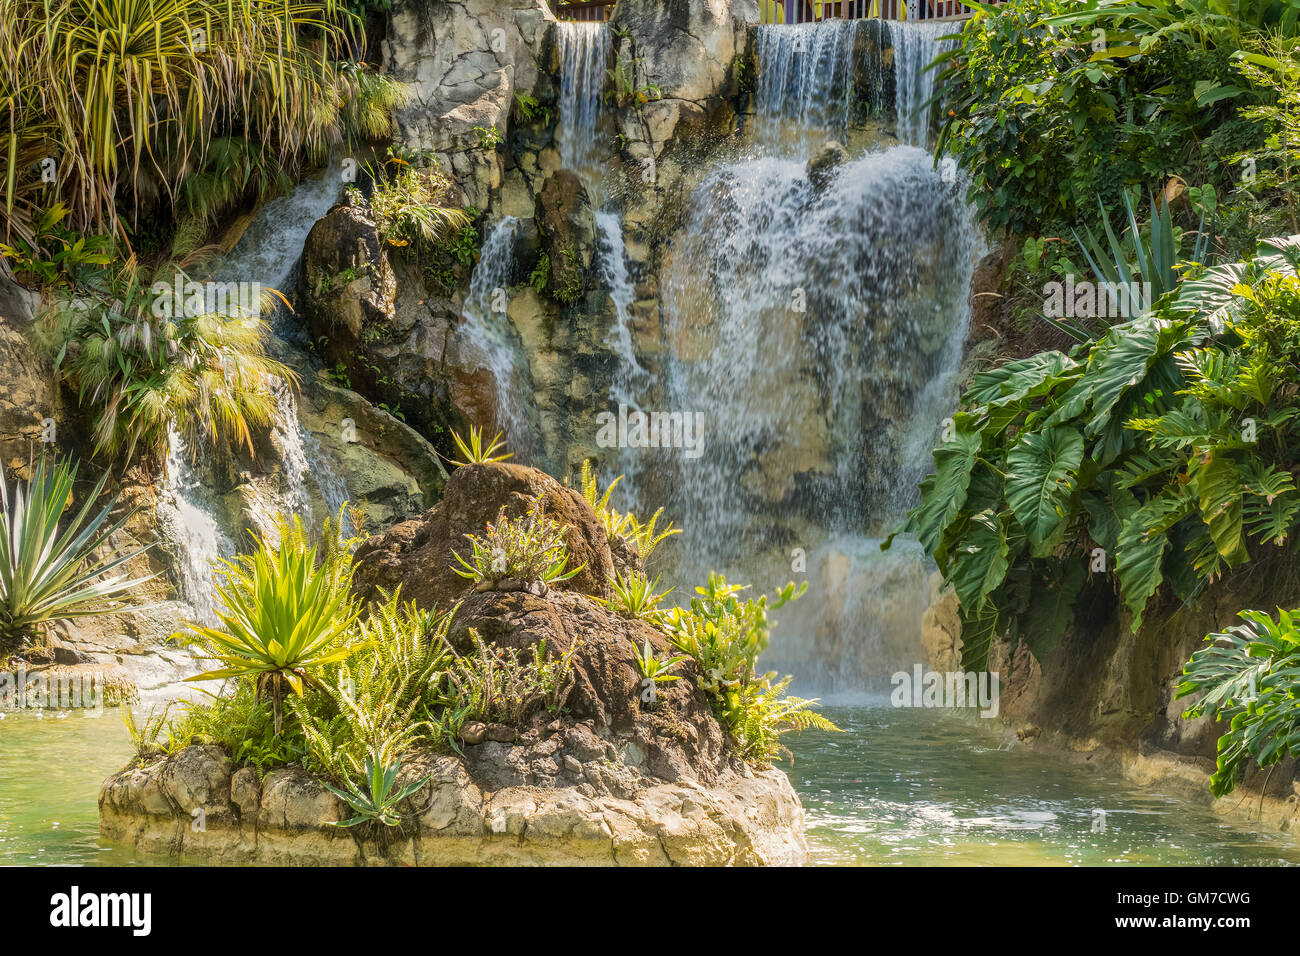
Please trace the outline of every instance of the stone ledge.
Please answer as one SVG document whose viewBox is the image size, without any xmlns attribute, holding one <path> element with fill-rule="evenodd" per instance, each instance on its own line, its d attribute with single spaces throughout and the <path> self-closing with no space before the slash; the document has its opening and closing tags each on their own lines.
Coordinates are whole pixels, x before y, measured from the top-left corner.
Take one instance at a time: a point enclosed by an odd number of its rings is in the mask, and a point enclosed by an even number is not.
<svg viewBox="0 0 1300 956">
<path fill-rule="evenodd" d="M 416 773 L 430 775 L 429 784 L 413 798 L 405 834 L 395 835 L 385 846 L 329 823 L 343 818 L 346 808 L 311 775 L 295 767 L 272 770 L 260 783 L 250 768 L 234 769 L 225 753 L 216 747 L 192 746 L 144 768 L 129 768 L 106 780 L 99 795 L 101 837 L 149 854 L 185 857 L 209 863 L 303 865 L 802 865 L 807 856 L 802 807 L 785 774 L 775 768 L 745 776 L 727 772 L 710 788 L 688 781 L 654 785 L 628 800 L 610 795 L 586 796 L 576 787 L 478 789 L 458 757 L 422 753 L 411 762 Z M 203 809 L 203 827 L 191 812 Z"/>
</svg>

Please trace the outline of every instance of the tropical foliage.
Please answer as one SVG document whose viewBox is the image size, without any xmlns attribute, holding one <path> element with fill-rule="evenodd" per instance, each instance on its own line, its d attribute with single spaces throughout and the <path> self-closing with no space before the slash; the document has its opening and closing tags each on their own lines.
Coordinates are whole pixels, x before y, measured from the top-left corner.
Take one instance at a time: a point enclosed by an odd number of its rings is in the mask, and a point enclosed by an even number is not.
<svg viewBox="0 0 1300 956">
<path fill-rule="evenodd" d="M 1112 327 L 1096 342 L 1012 361 L 976 377 L 935 456 L 936 472 L 922 484 L 922 500 L 905 525 L 935 558 L 961 604 L 964 667 L 982 670 L 994 634 L 1024 638 L 1038 656 L 1051 651 L 1087 581 L 1119 592 L 1138 629 L 1152 599 L 1164 585 L 1180 600 L 1191 600 L 1205 584 L 1266 548 L 1285 543 L 1300 515 L 1300 495 L 1295 482 L 1300 333 L 1300 236 L 1263 242 L 1255 259 L 1211 268 L 1138 318 Z"/>
<path fill-rule="evenodd" d="M 42 161 L 53 159 L 57 197 L 68 205 L 76 227 L 115 231 L 118 204 L 133 212 L 158 198 L 174 196 L 175 186 L 188 171 L 210 169 L 211 145 L 233 135 L 249 142 L 265 162 L 282 169 L 305 159 L 320 163 L 330 143 L 341 138 L 340 109 L 348 93 L 336 63 L 349 54 L 356 20 L 332 0 L 149 0 L 4 0 L 0 10 L 0 88 L 5 126 L 0 142 L 7 234 L 31 241 L 31 224 L 43 199 Z"/>
<path fill-rule="evenodd" d="M 95 451 L 130 458 L 137 452 L 159 457 L 166 452 L 169 430 L 175 427 L 194 451 L 203 443 L 221 440 L 252 449 L 252 430 L 268 425 L 275 409 L 272 381 L 297 382 L 292 371 L 266 354 L 268 327 L 259 314 L 266 297 L 228 309 L 182 309 L 176 314 L 160 309 L 156 283 L 170 290 L 189 280 L 178 264 L 148 271 L 131 259 L 103 292 L 84 289 L 76 296 L 57 298 L 45 315 L 45 336 L 59 374 L 76 392 L 79 402 L 91 413 Z"/>
<path fill-rule="evenodd" d="M 1250 759 L 1263 769 L 1288 758 L 1300 757 L 1300 633 L 1296 626 L 1296 611 L 1279 611 L 1276 619 L 1264 612 L 1246 609 L 1239 614 L 1243 622 L 1205 638 L 1209 645 L 1194 653 L 1185 668 L 1176 697 L 1203 694 L 1183 715 L 1187 719 L 1208 714 L 1229 727 L 1218 739 L 1216 770 L 1211 779 L 1211 790 L 1218 797 L 1233 791 L 1244 766 Z"/>
<path fill-rule="evenodd" d="M 1267 131 L 1258 119 L 1241 115 L 1240 109 L 1261 99 L 1238 71 L 1241 37 L 1280 23 L 1270 12 L 1240 16 L 1233 7 L 1283 8 L 1285 3 L 1240 4 L 1215 0 L 1145 0 L 1135 3 L 1095 0 L 1080 4 L 1056 0 L 1018 0 L 1009 4 L 983 8 L 967 22 L 954 49 L 946 52 L 938 82 L 945 108 L 939 148 L 948 150 L 971 176 L 969 195 L 988 225 L 1018 233 L 1051 235 L 1094 220 L 1097 196 L 1107 210 L 1120 208 L 1122 191 L 1178 178 L 1187 183 L 1213 185 L 1222 195 L 1240 183 L 1235 154 L 1261 147 Z"/>
<path fill-rule="evenodd" d="M 95 505 L 103 491 L 108 475 L 102 476 L 85 499 L 83 507 L 68 521 L 64 521 L 73 497 L 78 467 L 67 462 L 55 462 L 43 456 L 34 467 L 29 482 L 16 481 L 11 488 L 0 467 L 0 642 L 0 651 L 13 651 L 44 622 L 105 613 L 109 601 L 152 579 L 153 574 L 131 579 L 113 572 L 146 551 L 149 546 L 118 553 L 110 548 L 110 541 L 131 519 L 133 511 L 112 519 L 116 498 L 96 511 Z"/>
<path fill-rule="evenodd" d="M 342 661 L 358 647 L 342 640 L 361 612 L 350 592 L 352 559 L 349 550 L 337 543 L 322 545 L 311 542 L 296 515 L 290 522 L 280 518 L 276 543 L 265 536 L 258 538 L 256 551 L 225 563 L 216 588 L 221 608 L 217 612 L 220 628 L 190 622 L 191 641 L 199 644 L 225 666 L 187 679 L 192 681 L 243 678 L 254 682 L 257 699 L 271 702 L 276 735 L 281 732 L 286 691 L 302 698 L 305 686 L 318 683 L 317 675 L 325 665 Z"/>
<path fill-rule="evenodd" d="M 625 539 L 634 546 L 643 563 L 648 561 L 658 545 L 664 540 L 681 531 L 670 522 L 660 530 L 656 530 L 656 525 L 663 511 L 662 507 L 656 510 L 647 521 L 641 522 L 633 512 L 620 512 L 610 504 L 612 493 L 624 476 L 619 475 L 601 492 L 589 460 L 583 460 L 580 474 L 580 487 L 584 497 L 596 513 L 608 535 Z"/>
<path fill-rule="evenodd" d="M 791 679 L 776 680 L 775 672 L 757 674 L 757 660 L 770 641 L 769 613 L 804 595 L 807 585 L 786 584 L 769 602 L 768 596 L 742 601 L 737 597 L 747 586 L 729 584 L 724 576 L 711 572 L 705 585 L 697 588 L 688 608 L 672 608 L 659 619 L 673 646 L 696 662 L 700 685 L 710 695 L 714 712 L 729 733 L 741 758 L 766 766 L 784 751 L 779 738 L 785 732 L 813 727 L 834 732 L 840 728 L 811 709 L 818 701 L 782 696 Z"/>
</svg>

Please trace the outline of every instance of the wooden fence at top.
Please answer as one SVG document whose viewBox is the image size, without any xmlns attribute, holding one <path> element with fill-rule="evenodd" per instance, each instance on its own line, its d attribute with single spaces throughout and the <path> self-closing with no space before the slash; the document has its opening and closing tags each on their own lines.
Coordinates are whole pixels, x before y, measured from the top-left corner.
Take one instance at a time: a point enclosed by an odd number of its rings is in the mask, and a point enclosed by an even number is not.
<svg viewBox="0 0 1300 956">
<path fill-rule="evenodd" d="M 876 18 L 892 20 L 963 19 L 972 15 L 973 9 L 958 0 L 759 0 L 761 24 L 801 24 L 833 19 L 853 19 Z M 574 0 L 564 3 L 553 0 L 550 7 L 559 20 L 593 22 L 608 21 L 611 17 L 617 0 Z"/>
<path fill-rule="evenodd" d="M 592 22 L 608 21 L 612 15 L 616 0 L 574 0 L 574 2 L 563 3 L 553 2 L 550 5 L 557 19 L 569 21 Z"/>
<path fill-rule="evenodd" d="M 761 20 L 765 24 L 801 24 L 833 19 L 854 19 L 875 18 L 891 20 L 965 19 L 973 13 L 973 9 L 957 0 L 759 0 Z"/>
</svg>

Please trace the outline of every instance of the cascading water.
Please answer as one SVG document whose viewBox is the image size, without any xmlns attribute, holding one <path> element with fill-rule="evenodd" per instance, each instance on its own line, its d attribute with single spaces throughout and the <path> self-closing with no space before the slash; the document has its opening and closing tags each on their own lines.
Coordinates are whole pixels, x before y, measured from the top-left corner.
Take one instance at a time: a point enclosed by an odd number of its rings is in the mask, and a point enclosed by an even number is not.
<svg viewBox="0 0 1300 956">
<path fill-rule="evenodd" d="M 969 320 L 969 283 L 980 242 L 960 183 L 945 182 L 928 153 L 910 144 L 863 153 L 813 181 L 806 170 L 811 136 L 839 135 L 857 120 L 862 100 L 880 93 L 880 38 L 894 46 L 894 99 L 901 141 L 925 145 L 929 123 L 917 108 L 930 92 L 921 72 L 939 49 L 940 25 L 839 21 L 807 26 L 759 28 L 757 155 L 718 166 L 704 178 L 687 205 L 692 212 L 667 253 L 660 278 L 666 351 L 659 400 L 674 412 L 703 414 L 705 452 L 693 461 L 676 449 L 638 449 L 644 465 L 628 479 L 645 500 L 667 501 L 685 533 L 670 547 L 687 582 L 715 567 L 761 586 L 807 579 L 810 597 L 780 612 L 781 628 L 764 664 L 797 675 L 804 690 L 874 692 L 888 689 L 889 675 L 918 661 L 922 610 L 929 604 L 929 563 L 915 542 L 899 541 L 885 554 L 878 545 L 911 505 L 954 395 L 956 374 Z"/>
<path fill-rule="evenodd" d="M 172 428 L 159 510 L 163 531 L 175 550 L 182 597 L 202 620 L 214 623 L 214 562 L 235 552 L 232 540 L 243 528 L 222 529 L 219 509 L 209 490 L 215 484 L 210 473 L 198 474 L 180 435 Z M 293 277 L 308 231 L 338 199 L 344 179 L 341 160 L 337 159 L 318 178 L 304 180 L 290 193 L 266 203 L 214 271 L 213 282 L 242 283 L 283 293 L 292 287 Z M 272 423 L 272 445 L 279 454 L 280 485 L 251 486 L 242 501 L 254 528 L 262 534 L 274 533 L 276 512 L 297 513 L 312 527 L 317 516 L 313 516 L 305 479 L 309 473 L 330 513 L 336 513 L 349 494 L 336 464 L 299 421 L 297 401 L 291 390 L 280 382 L 273 384 L 277 402 Z M 281 308 L 272 310 L 273 350 L 290 351 L 280 339 L 299 334 Z"/>
<path fill-rule="evenodd" d="M 506 312 L 507 294 L 514 267 L 514 250 L 519 220 L 506 215 L 497 223 L 483 245 L 463 308 L 465 339 L 474 360 L 491 375 L 498 418 L 497 426 L 504 431 L 507 445 L 519 461 L 527 463 L 533 459 L 536 412 L 532 379 L 517 332 Z"/>
<path fill-rule="evenodd" d="M 607 76 L 607 65 L 611 34 L 607 23 L 559 21 L 556 25 L 556 38 L 561 66 L 560 116 L 559 120 L 561 160 L 566 169 L 579 170 L 589 167 L 595 160 L 596 133 Z"/>
<path fill-rule="evenodd" d="M 179 433 L 173 425 L 168 432 L 168 447 L 162 486 L 158 499 L 157 510 L 164 534 L 172 545 L 176 555 L 176 568 L 181 598 L 193 608 L 196 620 L 209 625 L 216 624 L 213 573 L 219 559 L 232 556 L 235 549 L 230 539 L 220 528 L 207 487 L 195 473 L 190 461 L 190 451 Z"/>
<path fill-rule="evenodd" d="M 927 68 L 945 48 L 940 38 L 954 33 L 952 25 L 930 21 L 912 22 L 887 21 L 892 42 L 898 139 L 903 143 L 924 147 L 929 140 L 929 109 L 926 105 L 933 94 L 936 70 Z"/>
<path fill-rule="evenodd" d="M 797 26 L 758 26 L 755 47 L 759 68 L 756 101 L 761 124 L 771 127 L 783 121 L 842 137 L 858 113 L 884 109 L 884 96 L 892 76 L 894 110 L 897 117 L 897 136 L 901 143 L 925 147 L 929 137 L 928 109 L 923 108 L 933 93 L 935 72 L 926 68 L 945 47 L 941 38 L 954 32 L 951 24 L 928 21 L 890 21 L 863 19 L 836 19 Z M 892 69 L 887 69 L 883 48 L 892 48 Z"/>
</svg>

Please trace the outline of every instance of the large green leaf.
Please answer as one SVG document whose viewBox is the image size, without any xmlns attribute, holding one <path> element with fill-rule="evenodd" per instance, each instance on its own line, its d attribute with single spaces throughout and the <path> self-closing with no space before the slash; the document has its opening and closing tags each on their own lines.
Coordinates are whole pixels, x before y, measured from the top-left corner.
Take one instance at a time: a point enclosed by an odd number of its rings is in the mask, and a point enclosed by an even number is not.
<svg viewBox="0 0 1300 956">
<path fill-rule="evenodd" d="M 921 505 L 912 513 L 911 522 L 922 545 L 931 553 L 938 547 L 944 530 L 961 511 L 966 499 L 971 473 L 982 441 L 979 431 L 964 429 L 959 426 L 952 438 L 934 451 L 936 470 L 931 479 L 927 479 Z"/>
<path fill-rule="evenodd" d="M 1083 438 L 1074 428 L 1056 427 L 1040 433 L 1029 433 L 1007 454 L 1006 497 L 1012 511 L 1027 533 L 1031 546 L 1036 552 L 1048 544 L 1062 526 L 1067 514 L 1083 452 Z"/>
<path fill-rule="evenodd" d="M 1115 565 L 1125 603 L 1134 616 L 1132 628 L 1135 632 L 1140 628 L 1147 603 L 1159 588 L 1164 579 L 1163 568 L 1164 556 L 1170 545 L 1168 530 L 1191 510 L 1192 501 L 1181 489 L 1169 492 L 1142 505 L 1124 519 L 1115 556 Z"/>
<path fill-rule="evenodd" d="M 1046 351 L 1023 359 L 1010 361 L 976 376 L 964 399 L 968 403 L 999 405 L 1015 403 L 1046 393 L 1058 384 L 1064 372 L 1077 368 L 1078 363 L 1059 351 Z"/>
<path fill-rule="evenodd" d="M 1075 560 L 1067 563 L 1054 564 L 1054 572 L 1039 580 L 1039 584 L 1021 619 L 1023 636 L 1031 651 L 1040 662 L 1054 651 L 1062 635 L 1072 619 L 1074 606 L 1086 575 L 1083 561 Z"/>
<path fill-rule="evenodd" d="M 1191 473 L 1191 484 L 1198 498 L 1202 519 L 1208 528 L 1217 550 L 1230 566 L 1249 559 L 1243 532 L 1243 497 L 1245 490 L 1244 476 L 1235 461 L 1224 455 L 1215 454 L 1193 466 Z"/>
<path fill-rule="evenodd" d="M 984 511 L 971 517 L 969 531 L 960 545 L 953 549 L 952 583 L 963 608 L 977 612 L 985 606 L 987 596 L 1001 584 L 1008 567 L 1008 544 L 1005 528 L 998 516 L 991 511 Z"/>
</svg>

